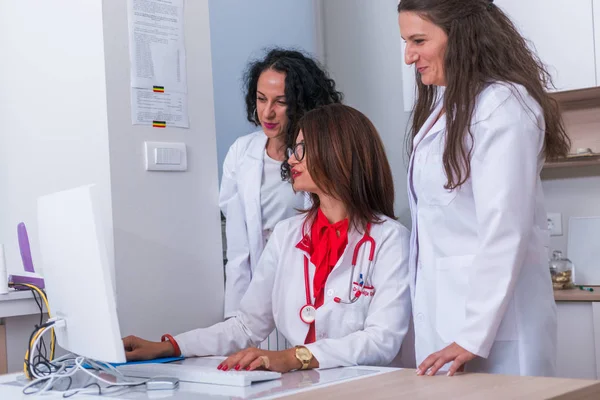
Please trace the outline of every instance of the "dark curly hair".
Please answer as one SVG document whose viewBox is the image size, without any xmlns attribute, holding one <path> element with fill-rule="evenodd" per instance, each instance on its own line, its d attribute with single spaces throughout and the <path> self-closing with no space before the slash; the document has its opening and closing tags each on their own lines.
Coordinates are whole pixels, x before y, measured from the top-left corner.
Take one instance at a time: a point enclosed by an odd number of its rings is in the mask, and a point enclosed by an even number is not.
<svg viewBox="0 0 600 400">
<path fill-rule="evenodd" d="M 334 80 L 330 78 L 324 68 L 316 61 L 299 51 L 275 48 L 269 50 L 264 59 L 253 61 L 248 66 L 244 78 L 246 93 L 245 97 L 247 116 L 248 121 L 257 126 L 261 125 L 255 119 L 258 79 L 265 70 L 271 69 L 285 74 L 285 98 L 287 106 L 286 114 L 288 118 L 285 141 L 286 147 L 293 147 L 294 132 L 297 122 L 306 112 L 323 105 L 342 102 L 343 94 L 336 90 Z M 290 176 L 290 168 L 286 159 L 281 166 L 281 175 L 283 180 L 288 180 Z"/>
</svg>

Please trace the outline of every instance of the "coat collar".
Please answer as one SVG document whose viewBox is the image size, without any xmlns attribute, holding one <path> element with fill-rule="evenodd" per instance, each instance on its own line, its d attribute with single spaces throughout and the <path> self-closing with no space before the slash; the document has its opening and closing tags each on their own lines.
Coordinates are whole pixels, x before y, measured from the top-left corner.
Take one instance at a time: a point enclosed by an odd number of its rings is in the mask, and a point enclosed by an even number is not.
<svg viewBox="0 0 600 400">
<path fill-rule="evenodd" d="M 444 129 L 446 125 L 446 114 L 442 115 L 436 122 L 436 119 L 440 113 L 443 107 L 443 103 L 445 88 L 443 87 L 438 87 L 438 93 L 436 102 L 433 110 L 415 137 L 413 141 L 413 153 L 416 148 L 421 140 L 426 136 L 433 135 L 438 133 Z"/>
<path fill-rule="evenodd" d="M 244 209 L 248 230 L 248 239 L 250 244 L 250 248 L 254 255 L 251 259 L 252 263 L 257 263 L 263 248 L 262 215 L 260 195 L 265 148 L 267 140 L 266 135 L 260 130 L 248 145 L 241 167 L 239 179 L 244 200 Z"/>
<path fill-rule="evenodd" d="M 266 146 L 268 138 L 263 131 L 259 131 L 259 134 L 253 139 L 249 145 L 247 153 L 248 157 L 253 159 L 262 161 L 264 157 L 264 153 Z"/>
<path fill-rule="evenodd" d="M 350 265 L 352 260 L 354 251 L 358 242 L 364 237 L 364 232 L 360 232 L 351 224 L 348 231 L 348 243 L 342 255 L 331 272 L 331 275 L 338 272 L 335 270 L 340 270 L 339 266 L 347 260 L 347 264 Z M 297 230 L 296 238 L 293 241 L 297 243 L 295 247 L 305 256 L 310 259 L 310 247 L 312 242 L 310 236 L 311 227 L 312 221 L 305 220 L 304 218 L 300 226 Z M 369 245 L 365 245 L 360 248 L 360 253 L 369 251 Z M 373 226 L 371 229 L 370 235 L 372 235 Z"/>
</svg>

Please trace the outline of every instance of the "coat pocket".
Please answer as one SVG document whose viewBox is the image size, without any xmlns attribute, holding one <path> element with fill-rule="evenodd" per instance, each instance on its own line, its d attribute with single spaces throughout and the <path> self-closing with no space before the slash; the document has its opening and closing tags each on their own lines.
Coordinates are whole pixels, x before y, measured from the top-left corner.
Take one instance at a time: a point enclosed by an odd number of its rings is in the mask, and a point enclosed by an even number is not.
<svg viewBox="0 0 600 400">
<path fill-rule="evenodd" d="M 440 258 L 436 260 L 436 330 L 441 339 L 446 343 L 450 343 L 458 340 L 457 336 L 464 326 L 466 298 L 468 289 L 468 276 L 469 270 L 474 259 L 473 255 Z"/>
<path fill-rule="evenodd" d="M 475 255 L 470 255 L 441 258 L 436 261 L 436 330 L 443 342 L 448 343 L 456 341 L 465 324 L 466 302 L 469 286 L 469 275 Z M 506 341 L 517 340 L 518 336 L 514 303 L 511 299 L 508 305 L 495 337 L 494 341 Z"/>
<path fill-rule="evenodd" d="M 371 301 L 371 296 L 362 294 L 358 300 L 351 304 L 336 304 L 337 307 L 342 307 L 344 312 L 340 322 L 347 330 L 347 334 L 362 330 L 364 329 L 364 325 L 367 317 L 369 308 Z M 366 289 L 371 287 L 365 286 L 364 291 L 368 293 L 374 289 Z M 353 285 L 353 297 L 355 292 L 358 287 L 357 285 Z"/>
</svg>

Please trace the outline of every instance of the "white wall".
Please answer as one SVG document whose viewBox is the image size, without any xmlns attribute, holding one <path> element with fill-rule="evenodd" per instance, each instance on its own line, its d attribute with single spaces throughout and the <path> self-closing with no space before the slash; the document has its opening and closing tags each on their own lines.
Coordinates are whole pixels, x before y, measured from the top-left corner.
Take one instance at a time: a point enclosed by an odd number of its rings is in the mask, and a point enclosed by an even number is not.
<svg viewBox="0 0 600 400">
<path fill-rule="evenodd" d="M 600 166 L 582 167 L 545 170 L 542 174 L 546 208 L 547 212 L 558 212 L 562 214 L 562 236 L 552 236 L 550 242 L 550 250 L 561 250 L 567 257 L 568 229 L 568 222 L 570 217 L 579 217 L 600 216 Z M 600 236 L 598 242 L 600 246 Z"/>
<path fill-rule="evenodd" d="M 41 195 L 89 183 L 97 183 L 101 189 L 107 244 L 112 259 L 113 240 L 108 137 L 101 1 L 60 0 L 51 2 L 28 0 L 0 0 L 0 88 L 0 113 L 3 122 L 0 126 L 0 242 L 5 244 L 9 274 L 23 271 L 17 243 L 16 226 L 21 221 L 26 223 L 30 236 L 34 264 L 37 270 L 41 270 L 37 230 L 37 198 Z M 27 341 L 37 317 L 16 317 L 7 326 L 7 350 L 10 371 L 20 370 Z"/>
<path fill-rule="evenodd" d="M 217 204 L 218 178 L 208 11 L 208 0 L 186 0 L 185 15 L 190 129 L 131 126 L 127 10 L 125 0 L 56 0 L 52 2 L 29 0 L 0 0 L 0 111 L 3 121 L 0 127 L 0 242 L 6 244 L 10 273 L 21 269 L 16 237 L 16 223 L 25 220 L 31 233 L 34 262 L 39 266 L 37 236 L 36 199 L 40 195 L 88 183 L 97 183 L 102 189 L 110 257 L 115 259 L 117 302 L 122 335 L 136 334 L 156 341 L 165 332 L 175 334 L 193 328 L 210 325 L 222 319 L 224 290 L 219 213 Z M 181 173 L 145 172 L 143 164 L 143 142 L 147 140 L 182 141 L 188 145 L 188 171 Z M 21 318 L 12 325 L 16 327 L 9 337 L 9 367 L 19 369 L 31 327 Z"/>
<path fill-rule="evenodd" d="M 369 117 L 381 135 L 392 170 L 396 194 L 395 205 L 395 212 L 401 222 L 410 229 L 411 225 L 406 185 L 407 158 L 404 143 L 409 113 L 404 112 L 401 69 L 403 64 L 400 33 L 397 23 L 397 0 L 323 0 L 322 5 L 324 48 L 326 65 L 337 83 L 339 88 L 345 95 L 345 103 L 358 109 Z M 394 364 L 406 367 L 415 367 L 414 344 L 414 334 L 412 328 L 404 341 L 400 356 L 395 360 Z"/>
<path fill-rule="evenodd" d="M 14 273 L 23 270 L 17 243 L 16 228 L 19 221 L 25 222 L 29 231 L 35 268 L 41 268 L 37 237 L 37 196 L 89 183 L 96 183 L 102 188 L 108 242 L 112 248 L 112 225 L 110 203 L 110 179 L 108 167 L 109 157 L 101 1 L 63 0 L 52 2 L 0 0 L 0 88 L 0 113 L 3 122 L 0 126 L 0 242 L 5 244 L 9 272 Z"/>
<path fill-rule="evenodd" d="M 234 0 L 209 0 L 215 111 L 219 173 L 220 178 L 225 156 L 230 146 L 238 137 L 258 129 L 246 120 L 243 84 L 242 78 L 248 62 L 264 55 L 264 49 L 276 46 L 302 50 L 318 58 L 321 50 L 320 28 L 316 21 L 318 9 L 316 0 L 254 0 L 250 1 Z"/>
<path fill-rule="evenodd" d="M 129 60 L 126 1 L 121 0 L 103 0 L 109 127 L 110 160 L 119 318 L 123 335 L 134 334 L 157 340 L 166 331 L 174 334 L 202 326 L 207 326 L 222 320 L 224 292 L 217 177 L 216 140 L 214 118 L 208 1 L 189 0 L 185 2 L 185 31 L 190 129 L 169 128 L 163 129 L 132 125 L 129 101 Z M 180 141 L 186 143 L 188 154 L 188 172 L 146 172 L 143 166 L 143 141 Z"/>
<path fill-rule="evenodd" d="M 396 214 L 404 225 L 410 228 L 410 214 L 406 186 L 407 159 L 404 143 L 409 113 L 403 112 L 403 101 L 401 68 L 404 62 L 401 47 L 401 39 L 397 22 L 397 0 L 324 0 L 323 5 L 323 28 L 325 59 L 327 67 L 345 96 L 345 103 L 356 108 L 367 115 L 377 128 L 383 140 L 392 169 L 396 193 L 395 210 Z"/>
</svg>

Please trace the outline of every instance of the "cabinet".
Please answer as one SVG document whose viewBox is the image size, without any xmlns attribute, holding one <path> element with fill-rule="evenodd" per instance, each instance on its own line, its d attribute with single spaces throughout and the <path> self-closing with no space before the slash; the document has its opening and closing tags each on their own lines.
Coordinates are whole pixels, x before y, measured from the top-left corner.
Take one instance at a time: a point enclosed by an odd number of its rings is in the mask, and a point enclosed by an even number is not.
<svg viewBox="0 0 600 400">
<path fill-rule="evenodd" d="M 573 90 L 597 86 L 596 77 L 597 73 L 595 56 L 593 2 L 598 0 L 574 0 L 570 1 L 558 0 L 498 0 L 494 2 L 505 11 L 515 24 L 523 36 L 530 41 L 533 49 L 548 68 L 553 78 L 557 91 Z"/>
<path fill-rule="evenodd" d="M 0 324 L 0 375 L 8 373 L 8 360 L 7 356 L 6 337 L 6 328 L 4 324 Z"/>
<path fill-rule="evenodd" d="M 557 301 L 558 338 L 557 349 L 557 377 L 585 379 L 600 379 L 600 302 L 576 301 Z"/>
<path fill-rule="evenodd" d="M 496 0 L 495 4 L 501 8 L 513 21 L 521 33 L 529 42 L 533 50 L 547 67 L 557 91 L 566 91 L 600 86 L 600 0 L 574 0 L 570 1 L 560 0 Z M 403 65 L 403 80 L 404 110 L 411 111 L 414 104 L 415 94 L 415 67 Z"/>
</svg>

